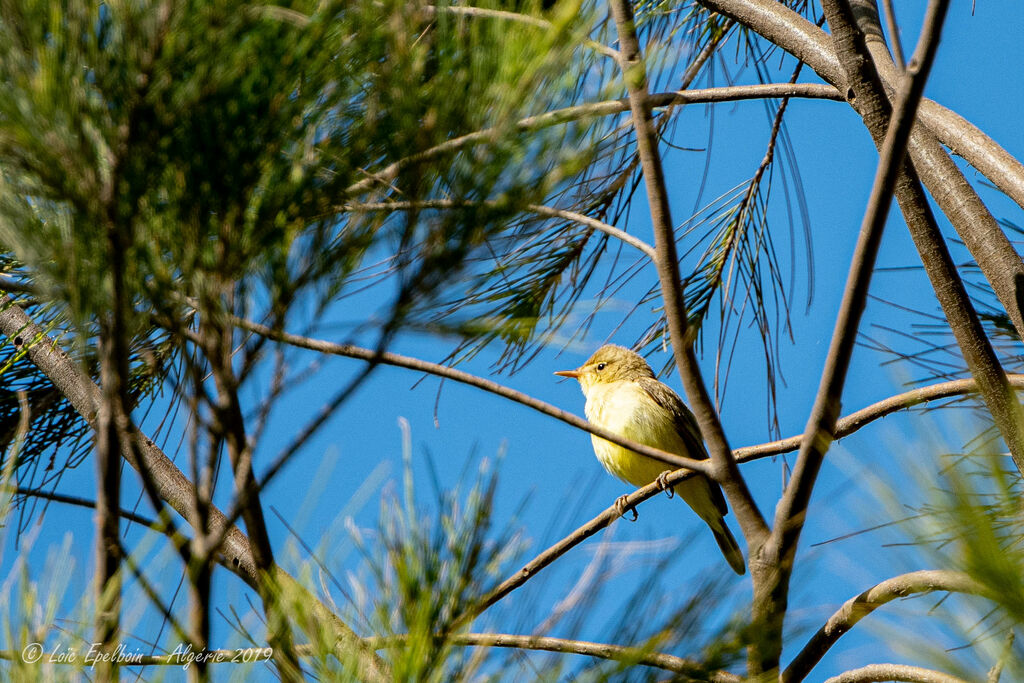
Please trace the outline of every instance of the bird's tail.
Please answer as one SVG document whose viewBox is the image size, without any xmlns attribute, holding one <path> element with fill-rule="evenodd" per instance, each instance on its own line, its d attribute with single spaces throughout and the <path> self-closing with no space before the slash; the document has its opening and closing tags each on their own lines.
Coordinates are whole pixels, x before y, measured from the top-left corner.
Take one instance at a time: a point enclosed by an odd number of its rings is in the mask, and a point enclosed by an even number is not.
<svg viewBox="0 0 1024 683">
<path fill-rule="evenodd" d="M 743 555 L 736 540 L 722 519 L 718 528 L 711 527 L 715 540 L 730 566 L 739 576 L 745 574 L 745 563 Z"/>
</svg>

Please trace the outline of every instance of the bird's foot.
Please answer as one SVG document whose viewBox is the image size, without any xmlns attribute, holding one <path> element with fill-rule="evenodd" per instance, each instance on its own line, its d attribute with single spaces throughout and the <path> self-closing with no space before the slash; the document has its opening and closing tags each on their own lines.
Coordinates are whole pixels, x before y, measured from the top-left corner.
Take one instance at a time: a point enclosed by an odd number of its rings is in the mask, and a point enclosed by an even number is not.
<svg viewBox="0 0 1024 683">
<path fill-rule="evenodd" d="M 628 504 L 628 495 L 623 495 L 615 500 L 614 506 L 620 517 L 625 517 L 627 511 L 632 512 L 632 517 L 630 521 L 637 521 L 638 517 L 638 514 L 634 506 Z"/>
<path fill-rule="evenodd" d="M 673 488 L 667 481 L 670 471 L 666 470 L 659 474 L 655 481 L 657 484 L 659 489 L 665 492 L 668 498 L 674 497 L 675 493 Z"/>
</svg>

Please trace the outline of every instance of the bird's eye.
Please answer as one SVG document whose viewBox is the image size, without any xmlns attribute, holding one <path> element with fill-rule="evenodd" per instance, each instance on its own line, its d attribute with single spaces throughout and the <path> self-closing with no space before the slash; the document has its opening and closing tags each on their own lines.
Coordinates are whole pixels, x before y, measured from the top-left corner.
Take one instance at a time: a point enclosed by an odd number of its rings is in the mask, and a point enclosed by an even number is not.
<svg viewBox="0 0 1024 683">
<path fill-rule="evenodd" d="M 606 362 L 602 362 L 597 364 L 596 368 L 598 371 L 602 371 L 606 366 Z"/>
</svg>

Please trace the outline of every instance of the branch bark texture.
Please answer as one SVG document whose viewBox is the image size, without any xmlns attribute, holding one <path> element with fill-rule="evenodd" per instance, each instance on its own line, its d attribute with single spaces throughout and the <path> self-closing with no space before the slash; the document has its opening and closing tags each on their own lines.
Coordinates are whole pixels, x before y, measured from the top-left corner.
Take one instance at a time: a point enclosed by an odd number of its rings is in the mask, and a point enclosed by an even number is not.
<svg viewBox="0 0 1024 683">
<path fill-rule="evenodd" d="M 779 683 L 797 683 L 804 680 L 814 667 L 834 644 L 857 623 L 878 608 L 893 600 L 915 594 L 942 591 L 980 595 L 984 589 L 967 575 L 961 572 L 942 570 L 924 570 L 897 576 L 880 583 L 845 602 L 812 637 L 781 675 Z"/>
<path fill-rule="evenodd" d="M 755 550 L 768 535 L 768 528 L 731 454 L 731 450 L 703 380 L 693 346 L 693 339 L 687 324 L 687 314 L 679 270 L 674 231 L 656 133 L 651 115 L 646 73 L 636 33 L 630 0 L 609 0 L 619 39 L 620 62 L 628 92 L 632 120 L 636 135 L 637 155 L 640 160 L 651 217 L 656 253 L 655 264 L 657 269 L 666 319 L 676 363 L 687 398 L 696 418 L 716 472 L 715 479 L 720 483 L 732 507 L 753 555 Z"/>
</svg>

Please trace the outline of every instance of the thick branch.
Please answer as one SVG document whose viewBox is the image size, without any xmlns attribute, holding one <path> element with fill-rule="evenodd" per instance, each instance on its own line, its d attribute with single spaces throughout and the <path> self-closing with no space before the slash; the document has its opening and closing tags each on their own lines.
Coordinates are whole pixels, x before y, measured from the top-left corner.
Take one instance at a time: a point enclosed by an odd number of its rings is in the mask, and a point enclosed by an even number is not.
<svg viewBox="0 0 1024 683">
<path fill-rule="evenodd" d="M 881 142 L 880 159 L 853 258 L 816 398 L 807 424 L 792 478 L 776 510 L 775 524 L 764 559 L 776 567 L 771 587 L 763 593 L 756 591 L 752 615 L 765 636 L 760 662 L 751 661 L 767 672 L 777 667 L 782 645 L 782 626 L 788 603 L 789 583 L 808 504 L 825 454 L 834 438 L 835 425 L 840 413 L 842 393 L 892 197 L 899 177 L 909 178 L 904 157 L 917 108 L 936 50 L 948 0 L 933 0 L 917 49 L 900 89 L 892 116 L 878 103 L 879 93 L 864 85 L 874 78 L 874 69 L 860 35 L 849 25 L 853 15 L 843 0 L 823 0 L 822 5 L 831 28 L 836 52 L 840 57 L 867 126 L 875 131 L 887 129 Z"/>
<path fill-rule="evenodd" d="M 882 582 L 849 600 L 827 620 L 796 656 L 780 677 L 780 683 L 797 683 L 803 680 L 833 645 L 858 622 L 878 608 L 893 600 L 913 594 L 941 591 L 979 595 L 983 593 L 983 588 L 965 573 L 945 570 L 923 570 L 897 576 Z"/>
<path fill-rule="evenodd" d="M 666 319 L 677 367 L 686 394 L 708 448 L 716 473 L 715 479 L 722 485 L 750 547 L 757 548 L 768 533 L 768 528 L 734 460 L 721 424 L 704 383 L 693 347 L 693 337 L 687 325 L 687 316 L 679 269 L 679 262 L 664 175 L 648 99 L 647 80 L 629 0 L 609 0 L 619 37 L 621 66 L 629 95 L 630 108 L 649 206 L 657 254 L 656 263 Z"/>
<path fill-rule="evenodd" d="M 922 190 L 914 166 L 907 164 L 896 188 L 896 194 L 912 237 L 944 313 L 972 375 L 978 380 L 983 398 L 1020 471 L 1024 475 L 1024 414 L 1009 384 L 975 311 Z M 862 116 L 865 124 L 877 145 L 884 136 L 889 104 L 866 43 L 866 38 L 855 22 L 853 12 L 848 10 L 842 24 L 833 27 L 833 33 L 841 32 L 849 37 L 849 59 L 871 67 L 851 72 L 849 84 L 856 97 L 851 102 Z M 976 261 L 984 261 L 986 257 L 975 254 Z"/>
<path fill-rule="evenodd" d="M 964 679 L 937 671 L 915 666 L 895 664 L 872 664 L 829 678 L 824 683 L 879 683 L 889 681 L 896 681 L 906 683 L 970 683 Z"/>
<path fill-rule="evenodd" d="M 1024 313 L 1021 309 L 1024 302 L 1024 263 L 1007 236 L 971 185 L 931 131 L 919 126 L 914 129 L 909 149 L 911 158 L 930 193 L 952 224 L 979 266 L 1005 309 L 1020 337 L 1024 339 Z M 899 82 L 899 70 L 893 62 L 885 43 L 874 0 L 852 0 L 858 25 L 864 32 L 867 47 L 883 80 L 890 84 Z"/>
</svg>

